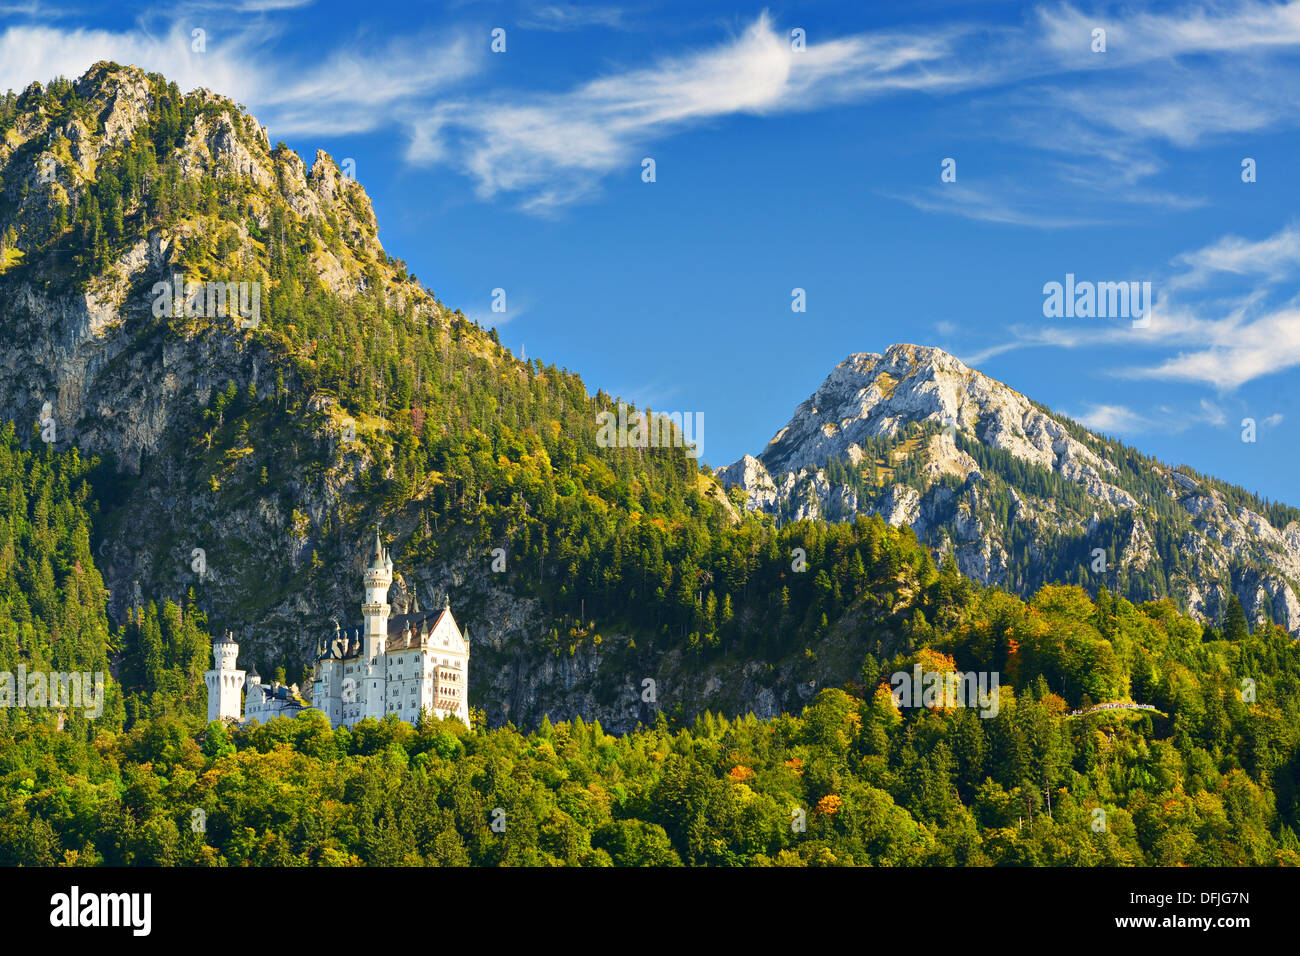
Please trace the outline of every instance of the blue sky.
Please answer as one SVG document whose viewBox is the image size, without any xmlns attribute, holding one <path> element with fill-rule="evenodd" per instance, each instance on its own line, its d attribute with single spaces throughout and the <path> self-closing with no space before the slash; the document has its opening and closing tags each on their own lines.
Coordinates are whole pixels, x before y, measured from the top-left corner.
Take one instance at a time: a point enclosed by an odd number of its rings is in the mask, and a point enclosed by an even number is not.
<svg viewBox="0 0 1300 956">
<path fill-rule="evenodd" d="M 832 2 L 771 4 L 510 2 L 401 4 L 294 0 L 174 3 L 160 6 L 0 0 L 0 89 L 82 72 L 98 58 L 127 62 L 232 96 L 310 161 L 319 147 L 354 167 L 374 201 L 384 243 L 448 304 L 498 328 L 506 346 L 581 373 L 588 385 L 666 410 L 705 413 L 704 458 L 715 466 L 758 451 L 838 361 L 900 341 L 940 346 L 1043 403 L 1146 451 L 1300 506 L 1300 405 L 1293 397 L 1300 373 L 1300 230 L 1295 199 L 1300 160 L 1300 3 L 1118 4 L 906 3 L 889 8 Z M 1080 281 L 1150 281 L 1156 304 L 1145 329 L 1116 318 L 1044 318 L 1044 285 L 1070 273 Z M 492 289 L 506 289 L 506 314 L 490 312 Z M 791 312 L 792 289 L 806 289 L 807 312 Z M 1241 441 L 1243 417 L 1257 421 L 1257 442 Z M 956 160 L 956 182 L 941 182 L 943 159 Z M 654 158 L 656 182 L 641 181 L 644 158 Z M 1254 159 L 1256 182 L 1243 182 L 1243 159 Z M 495 29 L 505 30 L 505 52 L 490 49 Z"/>
</svg>

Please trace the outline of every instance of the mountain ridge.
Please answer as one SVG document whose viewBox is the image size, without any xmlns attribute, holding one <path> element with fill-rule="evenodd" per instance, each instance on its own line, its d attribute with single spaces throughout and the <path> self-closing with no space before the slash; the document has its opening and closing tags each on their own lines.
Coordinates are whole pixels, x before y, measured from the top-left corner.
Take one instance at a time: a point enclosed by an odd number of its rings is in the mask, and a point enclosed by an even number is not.
<svg viewBox="0 0 1300 956">
<path fill-rule="evenodd" d="M 1275 619 L 1294 635 L 1300 634 L 1300 605 L 1295 586 L 1300 576 L 1300 512 L 1277 504 L 1270 509 L 1288 519 L 1280 529 L 1247 504 L 1265 505 L 1252 495 L 1218 481 L 1193 478 L 1185 467 L 1172 468 L 1060 416 L 938 348 L 899 343 L 880 353 L 853 353 L 835 368 L 756 457 L 748 455 L 716 471 L 724 486 L 741 491 L 744 507 L 788 519 L 848 520 L 857 514 L 882 514 L 891 525 L 907 525 L 941 554 L 953 552 L 963 572 L 981 583 L 1003 585 L 1023 595 L 1051 579 L 1017 566 L 1014 546 L 1027 546 L 1030 559 L 1039 559 L 1064 536 L 1072 544 L 1073 569 L 1057 563 L 1057 575 L 1095 589 L 1104 583 L 1137 600 L 1171 595 L 1201 620 L 1218 620 L 1234 595 L 1254 620 Z M 1040 479 L 1039 471 L 1060 479 L 1085 496 L 1067 503 Z M 1181 539 L 1171 544 L 1154 532 L 1157 522 L 1168 523 Z M 850 475 L 827 476 L 828 460 L 846 466 Z M 998 461 L 976 461 L 984 448 L 1000 455 Z M 1017 523 L 1034 528 L 1030 541 L 1017 534 Z M 909 469 L 903 481 L 894 480 L 896 463 Z M 1098 572 L 1096 547 L 1103 550 L 1107 568 Z M 1006 509 L 995 507 L 988 494 L 1006 497 Z M 1058 575 L 1085 567 L 1088 575 Z M 1116 525 L 1098 535 L 1103 521 Z M 865 470 L 877 478 L 860 481 Z"/>
</svg>

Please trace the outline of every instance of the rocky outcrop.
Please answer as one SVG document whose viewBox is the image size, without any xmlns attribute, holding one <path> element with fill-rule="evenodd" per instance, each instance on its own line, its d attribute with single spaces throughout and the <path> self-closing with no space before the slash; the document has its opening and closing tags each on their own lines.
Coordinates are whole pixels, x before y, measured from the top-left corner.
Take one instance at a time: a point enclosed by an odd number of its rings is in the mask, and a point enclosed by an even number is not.
<svg viewBox="0 0 1300 956">
<path fill-rule="evenodd" d="M 725 487 L 742 489 L 746 507 L 788 519 L 849 520 L 858 514 L 879 514 L 892 525 L 908 525 L 940 554 L 952 554 L 961 570 L 974 579 L 1028 593 L 1052 577 L 1023 567 L 1026 558 L 1037 554 L 1070 581 L 1083 565 L 1094 583 L 1118 588 L 1149 573 L 1163 576 L 1170 592 L 1194 614 L 1215 620 L 1229 594 L 1236 594 L 1250 616 L 1269 618 L 1300 634 L 1294 582 L 1300 582 L 1300 523 L 1276 529 L 1263 514 L 1230 505 L 1212 485 L 1150 460 L 1138 476 L 1118 445 L 1055 416 L 1016 391 L 935 348 L 899 344 L 881 354 L 855 353 L 835 368 L 756 458 L 749 455 L 717 472 Z M 977 444 L 1022 463 L 1040 479 L 1023 488 L 1010 468 L 986 472 L 965 449 Z M 870 482 L 863 447 L 884 436 L 899 442 L 898 460 L 879 462 L 881 481 Z M 1152 527 L 1174 520 L 1184 532 L 1174 554 L 1160 555 Z M 827 462 L 842 461 L 860 479 L 847 484 L 829 480 Z M 1096 548 L 1110 543 L 1103 572 L 1096 570 Z M 914 465 L 905 481 L 891 476 L 902 460 Z M 1160 502 L 1151 496 L 1146 478 L 1155 477 L 1162 487 Z M 1066 496 L 1052 492 L 1051 480 L 1062 481 Z M 994 507 L 994 496 L 1005 496 L 1007 508 Z M 1069 553 L 1074 564 L 1062 568 L 1060 555 Z M 1161 507 L 1171 501 L 1186 519 Z M 1013 556 L 1023 566 L 1012 577 Z"/>
</svg>

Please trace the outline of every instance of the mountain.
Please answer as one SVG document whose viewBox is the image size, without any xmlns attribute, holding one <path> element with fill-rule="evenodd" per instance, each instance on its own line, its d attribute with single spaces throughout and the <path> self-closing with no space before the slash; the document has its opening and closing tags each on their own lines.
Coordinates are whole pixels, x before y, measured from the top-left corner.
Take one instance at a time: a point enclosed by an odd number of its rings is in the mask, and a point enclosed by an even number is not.
<svg viewBox="0 0 1300 956">
<path fill-rule="evenodd" d="M 405 587 L 429 607 L 451 597 L 475 654 L 470 700 L 494 725 L 582 715 L 619 731 L 664 710 L 775 713 L 802 706 L 823 683 L 856 675 L 864 654 L 844 613 L 870 595 L 887 637 L 915 608 L 937 613 L 920 579 L 934 570 L 913 543 L 883 527 L 786 530 L 735 509 L 712 474 L 680 448 L 600 447 L 597 422 L 619 403 L 566 370 L 511 356 L 495 336 L 444 304 L 381 245 L 370 200 L 322 151 L 309 167 L 237 104 L 207 90 L 184 93 L 162 76 L 101 62 L 77 80 L 60 79 L 0 97 L 0 418 L 19 423 L 19 440 L 96 460 L 89 478 L 97 510 L 91 544 L 114 626 L 131 629 L 118 654 L 151 653 L 156 635 L 148 605 L 195 606 L 216 631 L 231 629 L 258 670 L 302 682 L 329 622 L 356 620 L 365 543 L 379 524 Z M 867 548 L 897 556 L 897 565 L 844 595 L 789 567 L 794 548 L 846 570 L 852 553 Z M 138 675 L 149 712 L 166 705 L 157 684 L 190 680 L 193 660 L 180 651 L 165 663 L 121 659 L 122 674 Z M 646 697 L 647 679 L 664 692 Z"/>
<path fill-rule="evenodd" d="M 1234 594 L 1253 620 L 1273 619 L 1294 635 L 1300 632 L 1300 510 L 1261 500 L 1243 490 L 1182 467 L 1173 468 L 1060 416 L 937 348 L 896 343 L 881 354 L 855 353 L 835 368 L 756 458 L 748 455 L 717 472 L 739 504 L 783 521 L 824 518 L 835 522 L 877 513 L 894 526 L 907 526 L 941 555 L 951 554 L 967 577 L 1027 595 L 1049 582 L 1074 582 L 1094 592 L 1101 586 L 1137 601 L 1168 596 L 1202 620 L 1220 620 Z"/>
</svg>

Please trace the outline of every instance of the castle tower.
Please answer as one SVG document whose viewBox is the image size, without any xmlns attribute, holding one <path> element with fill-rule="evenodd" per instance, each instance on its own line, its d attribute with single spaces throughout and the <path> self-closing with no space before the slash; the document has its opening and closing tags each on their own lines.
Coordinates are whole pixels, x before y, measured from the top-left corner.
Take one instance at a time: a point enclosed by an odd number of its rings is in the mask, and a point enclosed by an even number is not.
<svg viewBox="0 0 1300 956">
<path fill-rule="evenodd" d="M 213 640 L 214 668 L 204 673 L 208 694 L 208 722 L 223 719 L 241 720 L 241 692 L 245 682 L 245 672 L 237 669 L 238 645 L 229 631 L 223 636 Z"/>
<path fill-rule="evenodd" d="M 387 594 L 393 578 L 393 566 L 390 555 L 383 546 L 377 526 L 371 557 L 364 572 L 365 600 L 361 609 L 364 617 L 362 677 L 358 682 L 358 698 L 363 716 L 383 717 L 385 712 L 386 656 L 386 644 L 390 606 L 387 602 Z"/>
</svg>

